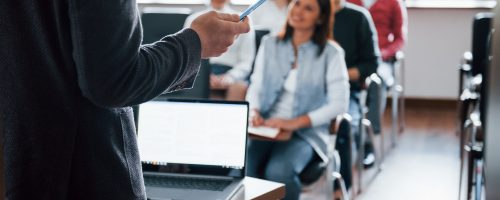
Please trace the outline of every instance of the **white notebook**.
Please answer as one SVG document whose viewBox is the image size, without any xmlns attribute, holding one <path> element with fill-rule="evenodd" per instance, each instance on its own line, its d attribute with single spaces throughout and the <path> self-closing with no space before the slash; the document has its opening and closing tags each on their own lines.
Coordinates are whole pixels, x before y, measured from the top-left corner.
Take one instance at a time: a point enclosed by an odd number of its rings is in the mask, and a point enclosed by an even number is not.
<svg viewBox="0 0 500 200">
<path fill-rule="evenodd" d="M 267 127 L 263 126 L 255 127 L 252 126 L 248 127 L 248 132 L 251 134 L 263 137 L 270 138 L 277 138 L 275 137 L 279 134 L 280 130 L 276 128 Z"/>
</svg>

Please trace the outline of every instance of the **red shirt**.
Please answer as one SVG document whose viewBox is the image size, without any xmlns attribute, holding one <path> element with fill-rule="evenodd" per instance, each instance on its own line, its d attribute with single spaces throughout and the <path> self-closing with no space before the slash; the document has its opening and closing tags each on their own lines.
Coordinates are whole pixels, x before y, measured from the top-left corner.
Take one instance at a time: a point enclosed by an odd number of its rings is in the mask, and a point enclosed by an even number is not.
<svg viewBox="0 0 500 200">
<path fill-rule="evenodd" d="M 379 47 L 382 55 L 382 60 L 387 60 L 395 56 L 396 52 L 402 49 L 405 41 L 405 34 L 403 30 L 405 25 L 406 11 L 402 5 L 404 4 L 399 0 L 376 0 L 374 4 L 368 9 L 372 17 L 377 30 Z M 347 0 L 347 1 L 363 7 L 363 3 L 362 0 Z"/>
</svg>

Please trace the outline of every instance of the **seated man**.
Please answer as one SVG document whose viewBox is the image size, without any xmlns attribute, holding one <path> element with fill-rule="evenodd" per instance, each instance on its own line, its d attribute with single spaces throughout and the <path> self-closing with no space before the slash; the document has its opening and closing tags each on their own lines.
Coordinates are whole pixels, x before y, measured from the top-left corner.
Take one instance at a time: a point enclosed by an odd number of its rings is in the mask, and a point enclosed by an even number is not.
<svg viewBox="0 0 500 200">
<path fill-rule="evenodd" d="M 347 0 L 357 5 L 362 6 L 369 10 L 374 22 L 378 37 L 378 47 L 380 48 L 382 60 L 378 68 L 377 73 L 382 79 L 385 86 L 390 87 L 394 84 L 394 68 L 393 63 L 395 60 L 396 53 L 402 49 L 405 42 L 406 34 L 406 10 L 403 4 L 400 0 Z M 381 115 L 377 112 L 369 112 L 367 117 L 372 123 L 375 133 L 381 133 Z M 368 141 L 367 146 L 366 144 L 367 154 L 371 156 L 363 161 L 367 165 L 371 165 L 374 160 L 370 158 L 373 157 L 373 144 Z M 387 93 L 383 89 L 381 96 L 380 106 L 376 106 L 385 111 Z"/>
<path fill-rule="evenodd" d="M 336 5 L 334 28 L 334 38 L 345 51 L 345 60 L 348 70 L 350 85 L 350 92 L 349 113 L 352 117 L 352 137 L 355 142 L 352 146 L 354 147 L 358 145 L 361 119 L 362 119 L 362 113 L 359 96 L 365 80 L 369 75 L 376 72 L 379 62 L 379 57 L 380 53 L 377 47 L 377 35 L 371 17 L 367 10 L 363 8 L 350 3 L 346 3 L 345 0 L 332 0 Z M 352 173 L 351 170 L 351 159 L 348 154 L 349 149 L 345 149 L 351 146 L 347 143 L 348 137 L 338 136 L 336 145 L 341 157 L 341 174 L 345 179 L 347 189 L 351 186 Z"/>
<path fill-rule="evenodd" d="M 392 70 L 392 62 L 395 58 L 395 54 L 403 48 L 406 37 L 406 10 L 403 4 L 400 0 L 347 0 L 350 2 L 364 7 L 369 10 L 374 22 L 378 36 L 378 43 L 381 53 L 383 61 L 379 67 L 378 73 L 385 82 L 387 86 L 391 86 L 394 81 Z"/>
<path fill-rule="evenodd" d="M 255 55 L 255 34 L 252 30 L 247 34 L 240 35 L 229 48 L 227 52 L 218 57 L 211 58 L 209 61 L 211 66 L 212 73 L 210 79 L 210 83 L 211 89 L 221 89 L 225 90 L 229 88 L 234 84 L 245 85 L 250 75 L 252 65 Z M 231 9 L 228 4 L 229 0 L 210 0 L 209 8 L 207 10 L 195 13 L 191 15 L 187 18 L 184 26 L 189 27 L 192 21 L 198 16 L 208 10 L 213 10 L 226 13 L 240 13 Z M 236 100 L 228 93 L 226 95 L 226 99 Z"/>
</svg>

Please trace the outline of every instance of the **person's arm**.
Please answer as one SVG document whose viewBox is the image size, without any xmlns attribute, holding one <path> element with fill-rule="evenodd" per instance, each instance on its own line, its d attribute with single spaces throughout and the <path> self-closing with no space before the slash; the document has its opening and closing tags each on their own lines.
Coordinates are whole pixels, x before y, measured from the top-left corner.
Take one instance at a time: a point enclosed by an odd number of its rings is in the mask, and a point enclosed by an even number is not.
<svg viewBox="0 0 500 200">
<path fill-rule="evenodd" d="M 404 45 L 406 38 L 406 9 L 403 4 L 403 3 L 398 0 L 395 0 L 391 7 L 391 13 L 393 21 L 392 23 L 391 29 L 394 39 L 387 47 L 381 48 L 381 52 L 383 60 L 388 60 L 395 56 L 396 52 L 402 49 Z"/>
<path fill-rule="evenodd" d="M 311 126 L 317 126 L 321 125 L 328 124 L 338 115 L 347 112 L 348 108 L 349 98 L 349 84 L 348 79 L 347 70 L 344 58 L 344 53 L 340 50 L 338 54 L 332 55 L 328 64 L 326 74 L 327 99 L 327 103 L 321 107 L 307 114 L 311 121 Z"/>
<path fill-rule="evenodd" d="M 359 41 L 358 44 L 361 45 L 357 48 L 359 51 L 359 55 L 358 62 L 354 65 L 359 71 L 359 77 L 358 82 L 363 83 L 365 79 L 373 73 L 376 73 L 379 63 L 380 56 L 380 52 L 378 46 L 378 41 L 375 27 L 372 19 L 369 13 L 367 11 L 363 13 L 363 17 L 360 24 L 359 23 L 360 27 L 358 28 L 359 32 L 357 33 Z"/>
<path fill-rule="evenodd" d="M 233 79 L 236 80 L 243 81 L 248 78 L 250 74 L 253 61 L 255 57 L 255 33 L 252 29 L 250 32 L 244 35 L 241 35 L 239 39 L 241 40 L 239 45 L 237 54 L 238 58 L 238 63 L 230 70 L 226 73 Z"/>
<path fill-rule="evenodd" d="M 208 13 L 205 17 L 201 17 L 193 29 L 186 29 L 174 35 L 168 36 L 157 42 L 149 45 L 141 46 L 142 36 L 141 25 L 136 0 L 125 1 L 113 0 L 100 1 L 94 0 L 68 0 L 71 35 L 73 43 L 73 58 L 76 66 L 78 83 L 84 96 L 97 105 L 104 107 L 120 107 L 142 103 L 157 96 L 165 91 L 172 91 L 191 87 L 200 64 L 200 57 L 220 55 L 232 42 L 235 34 L 245 32 L 246 27 L 237 27 L 236 23 L 228 21 L 238 20 L 237 16 Z M 210 39 L 209 33 L 214 29 L 223 31 Z M 221 34 L 224 32 L 232 34 Z"/>
</svg>

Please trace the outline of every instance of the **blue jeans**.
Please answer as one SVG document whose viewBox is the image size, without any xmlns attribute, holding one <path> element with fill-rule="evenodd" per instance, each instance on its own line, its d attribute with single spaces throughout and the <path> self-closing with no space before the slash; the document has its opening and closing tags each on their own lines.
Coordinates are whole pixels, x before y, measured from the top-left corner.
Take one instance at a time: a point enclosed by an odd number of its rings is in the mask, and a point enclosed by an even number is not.
<svg viewBox="0 0 500 200">
<path fill-rule="evenodd" d="M 284 200 L 298 200 L 300 195 L 302 185 L 299 178 L 299 175 L 314 156 L 314 150 L 308 143 L 298 136 L 294 135 L 289 141 L 283 142 L 273 142 L 257 140 L 250 140 L 248 152 L 247 175 L 252 177 L 261 178 L 277 182 L 284 183 L 286 186 L 286 195 Z"/>
</svg>

